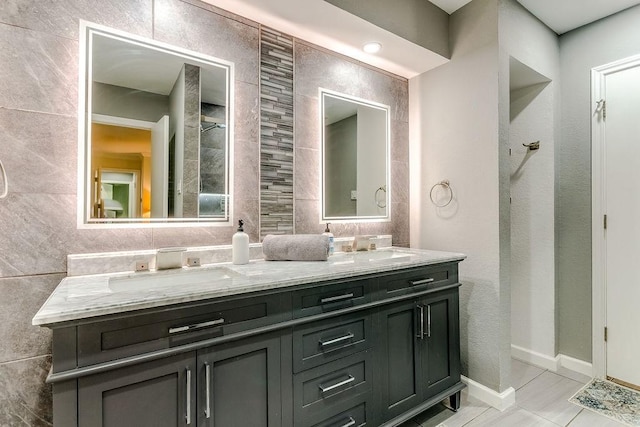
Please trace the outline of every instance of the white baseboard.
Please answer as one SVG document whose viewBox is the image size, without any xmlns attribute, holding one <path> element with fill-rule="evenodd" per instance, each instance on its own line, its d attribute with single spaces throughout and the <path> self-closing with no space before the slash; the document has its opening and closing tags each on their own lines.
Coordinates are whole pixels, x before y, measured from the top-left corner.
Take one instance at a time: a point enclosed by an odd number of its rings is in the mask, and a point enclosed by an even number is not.
<svg viewBox="0 0 640 427">
<path fill-rule="evenodd" d="M 523 361 L 535 366 L 555 372 L 562 368 L 591 377 L 593 376 L 593 369 L 592 364 L 572 357 L 560 354 L 554 357 L 546 355 L 527 349 L 515 345 L 511 345 L 511 354 L 513 358 Z"/>
<path fill-rule="evenodd" d="M 594 377 L 593 367 L 592 363 L 587 362 L 568 356 L 560 354 L 559 356 L 559 366 L 572 371 L 585 375 L 589 377 Z"/>
<path fill-rule="evenodd" d="M 503 411 L 511 406 L 515 403 L 515 390 L 511 387 L 500 393 L 462 375 L 461 379 L 463 383 L 467 385 L 467 389 L 468 395 L 477 399 L 501 411 Z"/>
<path fill-rule="evenodd" d="M 511 353 L 512 357 L 530 364 L 555 372 L 557 371 L 559 366 L 557 357 L 553 357 L 524 348 L 511 344 Z"/>
</svg>

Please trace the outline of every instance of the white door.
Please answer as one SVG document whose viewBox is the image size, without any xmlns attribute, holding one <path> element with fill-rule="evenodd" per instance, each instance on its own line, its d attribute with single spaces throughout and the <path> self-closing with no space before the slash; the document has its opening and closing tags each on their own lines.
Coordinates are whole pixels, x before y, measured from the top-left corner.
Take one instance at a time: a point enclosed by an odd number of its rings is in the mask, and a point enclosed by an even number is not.
<svg viewBox="0 0 640 427">
<path fill-rule="evenodd" d="M 629 68 L 606 75 L 604 89 L 605 110 L 604 125 L 604 205 L 607 221 L 605 235 L 605 285 L 607 337 L 606 346 L 606 376 L 636 386 L 640 386 L 640 294 L 640 63 L 633 68 Z"/>
<path fill-rule="evenodd" d="M 169 157 L 169 116 L 165 115 L 152 127 L 151 131 L 152 137 L 151 160 L 151 218 L 166 218 L 168 215 L 168 179 Z"/>
</svg>

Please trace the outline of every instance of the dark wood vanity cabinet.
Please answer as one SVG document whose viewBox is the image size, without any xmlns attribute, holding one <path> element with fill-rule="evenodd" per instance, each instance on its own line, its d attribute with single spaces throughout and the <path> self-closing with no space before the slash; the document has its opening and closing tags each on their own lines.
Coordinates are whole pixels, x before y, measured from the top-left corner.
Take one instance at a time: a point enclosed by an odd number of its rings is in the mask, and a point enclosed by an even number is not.
<svg viewBox="0 0 640 427">
<path fill-rule="evenodd" d="M 376 314 L 376 330 L 379 334 L 378 346 L 376 350 L 380 380 L 379 418 L 381 422 L 387 421 L 423 405 L 431 406 L 433 398 L 442 399 L 439 395 L 460 383 L 460 368 L 458 312 L 458 292 L 456 288 L 415 299 L 396 303 L 380 309 Z M 450 395 L 455 409 L 459 406 L 459 391 Z"/>
<path fill-rule="evenodd" d="M 53 369 L 49 380 L 54 383 L 54 426 L 103 426 L 294 427 L 363 426 L 397 425 L 449 396 L 454 409 L 459 405 L 460 367 L 457 261 L 385 273 L 294 287 L 140 312 L 83 321 L 54 329 Z M 229 319 L 229 325 L 216 323 L 217 318 Z"/>
</svg>

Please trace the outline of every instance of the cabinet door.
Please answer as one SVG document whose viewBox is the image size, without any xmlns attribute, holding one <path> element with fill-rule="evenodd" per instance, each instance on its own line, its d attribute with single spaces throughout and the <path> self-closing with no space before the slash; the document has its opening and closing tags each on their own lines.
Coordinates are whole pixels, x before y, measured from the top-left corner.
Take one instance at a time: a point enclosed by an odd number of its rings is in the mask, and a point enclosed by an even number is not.
<svg viewBox="0 0 640 427">
<path fill-rule="evenodd" d="M 379 369 L 379 394 L 381 401 L 378 406 L 380 421 L 386 421 L 414 407 L 422 401 L 420 380 L 422 376 L 420 359 L 421 355 L 420 346 L 423 340 L 417 337 L 420 330 L 420 317 L 415 299 L 410 301 L 398 303 L 381 309 L 376 315 L 376 326 L 379 333 L 376 348 L 377 361 L 376 365 Z"/>
<path fill-rule="evenodd" d="M 236 426 L 269 427 L 281 426 L 282 409 L 281 400 L 281 347 L 279 334 L 267 334 L 217 346 L 198 352 L 198 426 L 232 427 Z"/>
<path fill-rule="evenodd" d="M 184 354 L 81 378 L 78 381 L 78 426 L 105 427 L 170 427 L 195 425 L 196 419 L 195 403 L 196 383 L 195 379 L 196 357 L 194 352 Z"/>
<path fill-rule="evenodd" d="M 418 302 L 423 306 L 426 318 L 425 333 L 425 344 L 421 349 L 423 353 L 421 359 L 422 365 L 422 379 L 420 383 L 425 387 L 423 399 L 425 400 L 454 385 L 460 381 L 460 359 L 459 336 L 458 305 L 458 289 L 441 292 Z"/>
</svg>

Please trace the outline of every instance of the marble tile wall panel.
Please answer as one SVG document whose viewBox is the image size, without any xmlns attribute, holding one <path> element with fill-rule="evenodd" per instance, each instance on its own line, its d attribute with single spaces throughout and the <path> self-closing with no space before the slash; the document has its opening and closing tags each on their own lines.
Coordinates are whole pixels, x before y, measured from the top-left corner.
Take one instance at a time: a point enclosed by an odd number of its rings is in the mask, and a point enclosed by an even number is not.
<svg viewBox="0 0 640 427">
<path fill-rule="evenodd" d="M 204 7 L 203 3 L 196 5 L 183 2 L 179 0 L 154 0 L 154 38 L 158 40 L 204 54 L 230 61 L 235 64 L 235 78 L 246 83 L 258 84 L 259 78 L 259 41 L 258 30 L 253 26 L 234 19 L 230 19 L 212 11 L 220 9 Z"/>
<path fill-rule="evenodd" d="M 81 19 L 119 29 L 135 34 L 150 38 L 152 37 L 152 8 L 153 0 L 101 0 L 98 5 L 94 0 L 76 0 L 54 1 L 30 0 L 3 0 L 0 4 L 0 22 L 78 41 L 79 27 L 79 19 Z"/>
<path fill-rule="evenodd" d="M 295 205 L 296 233 L 315 233 L 325 228 L 319 224 L 320 214 L 320 161 L 321 151 L 319 106 L 318 102 L 319 88 L 324 88 L 385 104 L 390 107 L 391 129 L 391 222 L 332 224 L 331 229 L 336 237 L 364 234 L 392 234 L 394 245 L 409 246 L 409 174 L 408 107 L 408 84 L 407 80 L 370 67 L 303 41 L 295 41 L 295 107 L 296 117 L 295 174 L 296 182 Z"/>
<path fill-rule="evenodd" d="M 294 208 L 294 178 L 293 174 L 294 154 L 293 148 L 294 136 L 293 81 L 293 38 L 268 28 L 261 27 L 261 65 L 260 69 L 261 91 L 260 172 L 260 234 L 261 238 L 268 234 L 294 234 L 293 214 Z"/>
<path fill-rule="evenodd" d="M 36 313 L 58 284 L 66 276 L 62 274 L 50 274 L 52 275 L 26 276 L 15 278 L 0 278 L 0 336 L 0 340 L 3 344 L 0 348 L 0 364 L 10 361 L 49 354 L 51 333 L 49 329 L 31 325 L 31 319 Z"/>
<path fill-rule="evenodd" d="M 0 108 L 0 134 L 2 138 L 0 145 L 0 157 L 10 178 L 11 193 L 20 193 L 75 194 L 77 187 L 77 120 L 73 117 Z"/>
<path fill-rule="evenodd" d="M 0 107 L 60 114 L 75 117 L 77 112 L 78 83 L 78 41 L 58 37 L 0 23 L 0 94 Z"/>
<path fill-rule="evenodd" d="M 0 364 L 0 426 L 25 426 L 36 427 L 52 425 L 52 385 L 44 383 L 51 365 L 51 356 L 38 357 Z"/>
</svg>

